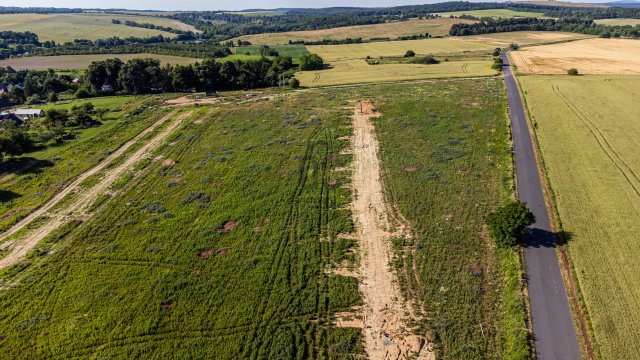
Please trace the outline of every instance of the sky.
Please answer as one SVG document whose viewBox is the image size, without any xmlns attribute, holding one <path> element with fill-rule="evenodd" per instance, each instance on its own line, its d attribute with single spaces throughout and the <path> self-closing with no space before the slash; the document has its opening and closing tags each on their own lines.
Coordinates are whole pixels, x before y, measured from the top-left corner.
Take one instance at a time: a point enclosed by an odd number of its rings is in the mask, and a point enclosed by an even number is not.
<svg viewBox="0 0 640 360">
<path fill-rule="evenodd" d="M 212 1 L 196 0 L 119 0 L 15 0 L 1 0 L 0 6 L 41 7 L 93 8 L 114 8 L 163 10 L 238 10 L 254 8 L 260 8 L 265 9 L 283 7 L 311 8 L 339 6 L 358 7 L 378 7 L 439 2 L 446 1 L 424 0 L 300 0 L 217 0 Z M 598 0 L 583 0 L 583 2 L 598 2 Z"/>
</svg>

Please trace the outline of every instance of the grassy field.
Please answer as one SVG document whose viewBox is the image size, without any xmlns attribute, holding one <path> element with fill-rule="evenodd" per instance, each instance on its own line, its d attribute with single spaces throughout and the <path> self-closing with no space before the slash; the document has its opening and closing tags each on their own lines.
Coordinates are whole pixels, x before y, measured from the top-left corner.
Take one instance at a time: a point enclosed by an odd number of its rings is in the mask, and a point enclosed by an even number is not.
<svg viewBox="0 0 640 360">
<path fill-rule="evenodd" d="M 83 224 L 72 223 L 43 244 L 36 254 L 29 261 L 35 264 L 21 273 L 19 283 L 0 294 L 0 330 L 7 337 L 0 347 L 0 358 L 98 357 L 128 358 L 132 356 L 209 358 L 214 352 L 217 358 L 345 358 L 362 351 L 358 329 L 328 327 L 334 313 L 359 303 L 356 279 L 325 273 L 331 263 L 344 259 L 353 242 L 337 239 L 337 233 L 353 231 L 349 211 L 344 208 L 351 201 L 348 191 L 338 185 L 348 183 L 347 175 L 331 172 L 335 166 L 344 166 L 350 156 L 339 154 L 344 143 L 336 139 L 349 134 L 350 120 L 335 97 L 309 93 L 270 102 L 228 106 L 223 108 L 202 107 L 139 169 L 140 175 L 128 177 L 112 190 L 118 194 L 101 212 Z M 151 160 L 158 156 L 175 161 L 175 166 Z M 58 242 L 54 252 L 41 251 Z M 4 276 L 16 273 L 13 267 Z"/>
<path fill-rule="evenodd" d="M 0 175 L 0 193 L 4 196 L 0 205 L 0 211 L 3 215 L 0 219 L 0 230 L 4 230 L 57 193 L 59 188 L 79 174 L 95 164 L 116 148 L 151 124 L 155 116 L 133 116 L 129 113 L 143 111 L 146 107 L 153 104 L 153 99 L 145 97 L 113 97 L 109 98 L 75 101 L 65 104 L 43 106 L 44 111 L 53 108 L 67 109 L 85 102 L 92 102 L 96 108 L 102 108 L 110 110 L 105 116 L 104 125 L 96 128 L 77 130 L 79 139 L 64 142 L 60 145 L 47 147 L 40 150 L 28 153 L 16 160 L 8 160 L 2 165 Z"/>
<path fill-rule="evenodd" d="M 511 195 L 510 155 L 506 122 L 506 105 L 501 78 L 477 80 L 443 81 L 428 84 L 385 87 L 372 87 L 362 90 L 364 96 L 370 96 L 383 116 L 375 121 L 381 145 L 381 155 L 388 198 L 395 205 L 414 230 L 412 239 L 396 239 L 393 243 L 398 253 L 393 266 L 407 274 L 399 280 L 406 292 L 422 300 L 428 316 L 427 326 L 435 341 L 437 359 L 484 359 L 489 358 L 528 359 L 527 333 L 524 329 L 518 254 L 511 251 L 497 252 L 487 237 L 483 225 L 486 214 Z M 509 287 L 504 285 L 505 278 L 510 280 Z"/>
<path fill-rule="evenodd" d="M 364 60 L 348 60 L 335 62 L 333 68 L 319 71 L 313 71 L 297 72 L 296 76 L 303 86 L 313 87 L 332 85 L 397 81 L 478 76 L 495 76 L 497 72 L 491 69 L 492 60 L 470 60 L 442 62 L 438 64 L 429 65 L 409 64 L 388 64 L 370 65 Z"/>
<path fill-rule="evenodd" d="M 351 110 L 344 109 L 348 99 L 370 98 L 384 115 L 376 121 L 389 200 L 395 202 L 415 230 L 413 240 L 394 241 L 399 261 L 416 262 L 399 278 L 406 295 L 415 296 L 425 305 L 428 321 L 419 325 L 431 333 L 438 355 L 443 358 L 483 359 L 488 357 L 523 358 L 526 352 L 517 253 L 497 253 L 483 233 L 483 216 L 509 194 L 510 175 L 503 86 L 499 78 L 418 84 L 303 91 L 261 102 L 194 107 L 195 113 L 135 171 L 112 188 L 111 200 L 84 222 L 71 222 L 39 245 L 26 261 L 3 272 L 0 281 L 11 280 L 0 293 L 1 357 L 16 359 L 39 358 L 126 358 L 137 357 L 244 358 L 271 358 L 354 359 L 362 355 L 361 329 L 329 326 L 336 313 L 360 304 L 356 279 L 327 271 L 329 267 L 354 262 L 353 241 L 336 235 L 353 232 L 349 171 L 339 171 L 350 164 L 344 136 L 351 135 Z M 141 116 L 152 117 L 164 112 L 151 109 Z"/>
<path fill-rule="evenodd" d="M 624 74 L 635 75 L 640 74 L 640 59 L 638 55 L 640 51 L 640 42 L 628 39 L 588 39 L 586 40 L 527 48 L 514 52 L 510 55 L 519 72 L 526 73 L 551 74 L 566 74 L 568 69 L 575 68 L 582 74 Z"/>
<path fill-rule="evenodd" d="M 82 55 L 47 56 L 39 57 L 30 57 L 16 58 L 4 60 L 0 60 L 0 67 L 11 67 L 16 70 L 25 69 L 45 70 L 50 68 L 64 70 L 86 69 L 92 62 L 115 58 L 125 61 L 136 58 L 152 58 L 160 60 L 163 64 L 190 64 L 199 61 L 199 59 L 167 55 L 147 54 L 104 54 Z"/>
<path fill-rule="evenodd" d="M 595 20 L 593 21 L 597 24 L 613 26 L 633 26 L 640 25 L 640 19 L 613 18 L 615 19 L 601 19 Z"/>
<path fill-rule="evenodd" d="M 420 19 L 411 19 L 404 21 L 391 22 L 382 24 L 366 25 L 355 26 L 316 30 L 258 34 L 239 37 L 233 40 L 241 39 L 249 41 L 253 44 L 258 45 L 264 44 L 269 45 L 287 44 L 290 40 L 295 41 L 321 41 L 325 39 L 331 39 L 338 40 L 348 38 L 361 38 L 365 39 L 385 37 L 395 38 L 428 33 L 434 36 L 439 36 L 448 35 L 451 26 L 456 23 L 472 23 L 475 21 L 456 19 L 444 18 L 419 20 Z"/>
<path fill-rule="evenodd" d="M 601 359 L 634 359 L 640 351 L 640 312 L 640 263 L 636 260 L 640 254 L 640 244 L 637 240 L 640 232 L 640 161 L 637 150 L 640 145 L 640 108 L 637 98 L 640 87 L 640 78 L 636 76 L 589 76 L 579 77 L 528 75 L 519 77 L 536 131 L 563 230 L 569 234 L 568 245 L 569 256 L 574 268 L 585 307 L 590 318 L 591 332 Z"/>
<path fill-rule="evenodd" d="M 301 56 L 309 53 L 305 46 L 295 45 L 277 45 L 270 47 L 274 49 L 282 56 L 291 56 L 296 62 Z M 248 53 L 253 56 L 260 56 L 260 46 L 253 45 L 251 46 L 245 46 L 238 48 L 234 50 L 236 54 L 244 54 Z"/>
<path fill-rule="evenodd" d="M 451 16 L 458 17 L 464 15 L 472 16 L 480 18 L 488 17 L 497 18 L 521 18 L 528 17 L 547 18 L 543 13 L 531 12 L 517 11 L 506 9 L 488 9 L 486 10 L 477 10 L 465 11 L 451 12 L 439 13 L 439 15 L 448 17 Z"/>
<path fill-rule="evenodd" d="M 117 37 L 123 38 L 131 36 L 140 37 L 148 37 L 162 34 L 166 37 L 176 37 L 172 33 L 156 30 L 112 24 L 111 19 L 129 20 L 141 23 L 150 23 L 184 30 L 188 25 L 169 19 L 156 17 L 136 16 L 131 15 L 87 13 L 86 14 L 0 14 L 0 30 L 25 31 L 31 31 L 39 36 L 40 41 L 52 40 L 58 42 L 65 42 L 77 39 L 85 39 L 94 40 L 102 38 Z"/>
</svg>

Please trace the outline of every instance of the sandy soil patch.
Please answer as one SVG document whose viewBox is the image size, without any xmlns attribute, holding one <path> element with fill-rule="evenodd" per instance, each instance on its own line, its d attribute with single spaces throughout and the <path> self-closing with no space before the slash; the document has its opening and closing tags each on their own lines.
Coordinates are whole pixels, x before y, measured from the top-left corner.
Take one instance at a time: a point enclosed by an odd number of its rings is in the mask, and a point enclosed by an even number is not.
<svg viewBox="0 0 640 360">
<path fill-rule="evenodd" d="M 390 239 L 394 234 L 388 231 L 390 224 L 383 193 L 378 154 L 378 145 L 373 124 L 370 119 L 380 115 L 369 100 L 356 103 L 353 119 L 354 129 L 353 143 L 355 166 L 353 177 L 353 185 L 356 191 L 352 206 L 357 228 L 357 235 L 360 243 L 361 257 L 359 272 L 360 278 L 360 288 L 364 302 L 361 312 L 366 351 L 370 359 L 398 359 L 405 358 L 432 359 L 435 355 L 427 349 L 425 336 L 415 335 L 408 326 L 412 310 L 409 302 L 404 301 L 396 278 L 389 265 L 392 254 Z"/>
<path fill-rule="evenodd" d="M 510 53 L 511 58 L 517 67 L 519 72 L 525 73 L 548 74 L 566 74 L 568 69 L 575 68 L 582 74 L 621 74 L 636 75 L 640 74 L 640 41 L 625 39 L 589 39 L 579 41 L 532 47 Z"/>
</svg>

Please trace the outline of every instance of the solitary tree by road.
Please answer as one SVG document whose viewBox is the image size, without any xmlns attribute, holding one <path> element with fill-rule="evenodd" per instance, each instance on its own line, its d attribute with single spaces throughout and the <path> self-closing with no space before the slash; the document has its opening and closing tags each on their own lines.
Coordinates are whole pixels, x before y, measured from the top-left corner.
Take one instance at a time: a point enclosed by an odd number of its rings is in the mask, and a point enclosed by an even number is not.
<svg viewBox="0 0 640 360">
<path fill-rule="evenodd" d="M 530 212 L 525 203 L 520 201 L 512 201 L 502 206 L 496 211 L 492 213 L 487 217 L 487 221 L 491 235 L 494 239 L 498 247 L 506 248 L 514 246 L 521 242 L 524 236 L 527 227 L 531 225 L 535 222 L 535 218 L 534 214 Z"/>
<path fill-rule="evenodd" d="M 577 69 L 573 68 L 567 70 L 567 74 L 571 76 L 575 76 L 579 75 L 579 73 Z"/>
</svg>

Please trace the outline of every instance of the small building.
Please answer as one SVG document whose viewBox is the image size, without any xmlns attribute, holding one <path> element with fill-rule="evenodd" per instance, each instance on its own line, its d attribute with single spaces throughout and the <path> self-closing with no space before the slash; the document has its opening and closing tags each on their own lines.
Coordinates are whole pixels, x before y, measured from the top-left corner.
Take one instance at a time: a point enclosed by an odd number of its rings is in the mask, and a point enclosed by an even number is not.
<svg viewBox="0 0 640 360">
<path fill-rule="evenodd" d="M 0 128 L 4 127 L 6 124 L 11 123 L 15 124 L 17 126 L 23 126 L 24 122 L 18 117 L 14 114 L 9 112 L 3 112 L 0 112 Z"/>
<path fill-rule="evenodd" d="M 38 117 L 42 117 L 45 115 L 43 110 L 41 109 L 17 109 L 13 114 L 18 118 L 24 121 L 32 119 Z"/>
<path fill-rule="evenodd" d="M 77 84 L 82 84 L 83 82 L 84 81 L 80 78 L 74 78 L 72 81 L 72 83 Z"/>
<path fill-rule="evenodd" d="M 108 84 L 103 84 L 105 85 L 102 85 L 101 91 L 104 92 L 113 92 L 113 88 L 112 86 Z"/>
</svg>

